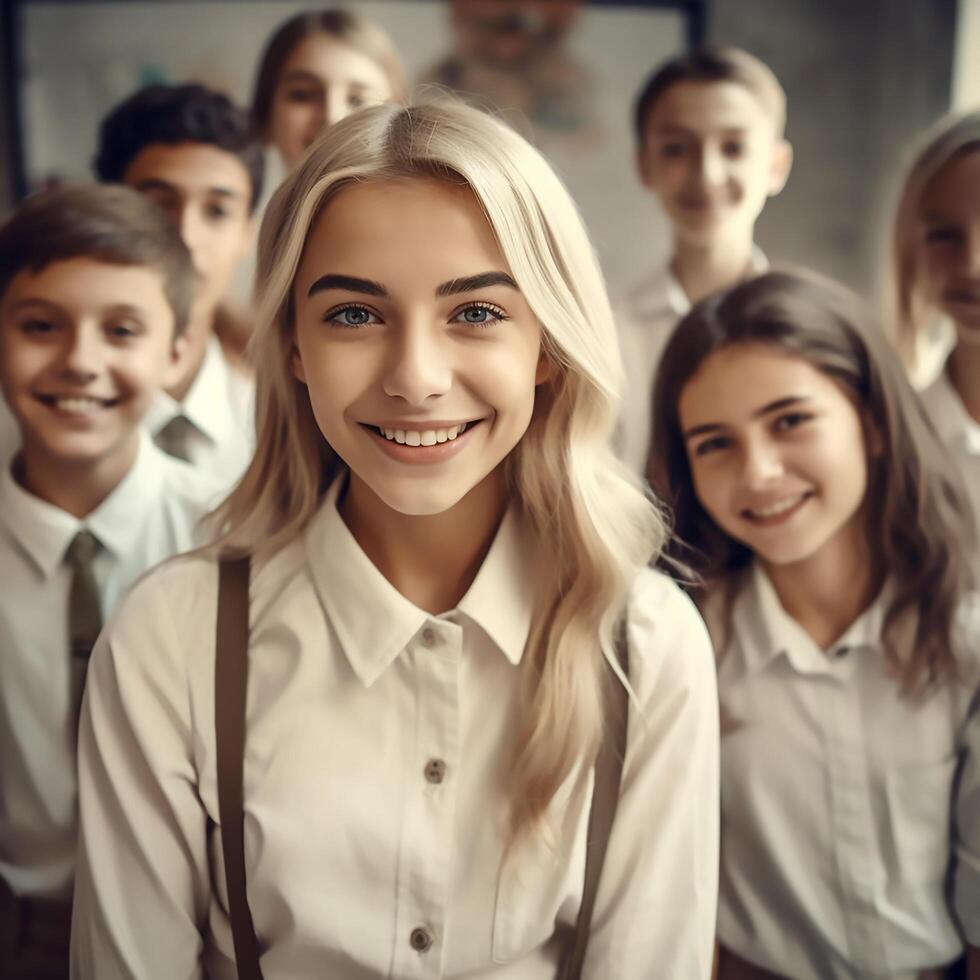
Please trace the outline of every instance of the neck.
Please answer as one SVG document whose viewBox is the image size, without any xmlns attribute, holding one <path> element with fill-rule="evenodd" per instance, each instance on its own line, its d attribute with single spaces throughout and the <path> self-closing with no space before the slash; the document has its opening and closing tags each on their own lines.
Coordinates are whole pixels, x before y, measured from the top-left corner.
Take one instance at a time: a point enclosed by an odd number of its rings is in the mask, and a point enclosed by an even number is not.
<svg viewBox="0 0 980 980">
<path fill-rule="evenodd" d="M 175 401 L 182 402 L 199 374 L 212 332 L 215 315 L 215 310 L 193 311 L 185 335 L 185 351 L 182 358 L 183 370 L 177 382 L 165 390 Z"/>
<path fill-rule="evenodd" d="M 949 358 L 948 369 L 949 379 L 968 413 L 976 422 L 980 423 L 980 344 L 970 344 L 958 342 Z"/>
<path fill-rule="evenodd" d="M 859 512 L 848 527 L 840 532 L 814 555 L 803 561 L 789 565 L 773 565 L 763 561 L 763 565 L 785 611 L 808 633 L 821 649 L 829 648 L 870 605 L 880 590 L 882 582 L 873 570 L 870 552 L 862 530 L 863 518 Z"/>
<path fill-rule="evenodd" d="M 705 245 L 689 243 L 677 238 L 671 268 L 692 304 L 719 290 L 733 286 L 747 275 L 751 269 L 752 247 L 752 237 L 731 238 Z"/>
<path fill-rule="evenodd" d="M 42 448 L 25 444 L 14 464 L 13 474 L 18 483 L 35 496 L 79 519 L 86 517 L 98 508 L 123 480 L 135 462 L 139 449 L 139 431 L 134 431 L 127 443 L 118 450 L 98 461 L 68 462 L 61 458 L 53 457 Z"/>
<path fill-rule="evenodd" d="M 414 605 L 433 614 L 440 614 L 456 607 L 474 580 L 488 552 L 506 508 L 503 475 L 499 467 L 449 510 L 438 514 L 421 516 L 406 515 L 392 509 L 352 473 L 348 490 L 339 507 L 341 516 L 364 552 L 390 583 Z"/>
</svg>

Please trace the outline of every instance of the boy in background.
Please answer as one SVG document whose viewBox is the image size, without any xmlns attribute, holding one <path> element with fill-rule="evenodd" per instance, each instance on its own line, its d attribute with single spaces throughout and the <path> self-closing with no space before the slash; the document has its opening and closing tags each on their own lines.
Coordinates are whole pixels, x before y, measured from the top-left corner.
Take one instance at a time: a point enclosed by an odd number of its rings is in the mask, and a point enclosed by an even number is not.
<svg viewBox="0 0 980 980">
<path fill-rule="evenodd" d="M 792 149 L 784 137 L 785 93 L 770 69 L 752 55 L 734 48 L 703 48 L 667 62 L 654 72 L 636 99 L 634 114 L 638 171 L 643 184 L 656 195 L 672 227 L 673 245 L 670 260 L 617 305 L 616 314 L 626 374 L 626 383 L 619 435 L 619 454 L 635 473 L 645 474 L 650 439 L 652 386 L 661 353 L 675 325 L 700 298 L 767 269 L 767 262 L 754 243 L 754 226 L 768 198 L 781 192 L 792 165 Z"/>
<path fill-rule="evenodd" d="M 220 93 L 194 84 L 176 86 L 154 85 L 142 89 L 115 108 L 101 124 L 94 170 L 101 181 L 127 184 L 152 198 L 171 219 L 192 255 L 199 282 L 189 322 L 182 370 L 148 415 L 147 424 L 161 448 L 188 461 L 227 484 L 238 478 L 250 459 L 254 445 L 253 384 L 246 368 L 227 354 L 215 335 L 223 301 L 239 262 L 249 253 L 255 232 L 253 214 L 261 195 L 264 170 L 263 150 L 252 129 L 249 115 Z"/>
<path fill-rule="evenodd" d="M 77 826 L 76 729 L 88 657 L 105 617 L 137 577 L 165 558 L 194 545 L 194 528 L 216 496 L 193 468 L 161 452 L 141 426 L 144 415 L 164 385 L 173 384 L 180 367 L 195 279 L 191 258 L 180 237 L 155 205 L 124 186 L 58 189 L 29 198 L 0 229 L 0 385 L 20 433 L 20 447 L 0 475 L 0 848 L 0 974 L 7 980 L 67 980 L 69 928 Z"/>
</svg>

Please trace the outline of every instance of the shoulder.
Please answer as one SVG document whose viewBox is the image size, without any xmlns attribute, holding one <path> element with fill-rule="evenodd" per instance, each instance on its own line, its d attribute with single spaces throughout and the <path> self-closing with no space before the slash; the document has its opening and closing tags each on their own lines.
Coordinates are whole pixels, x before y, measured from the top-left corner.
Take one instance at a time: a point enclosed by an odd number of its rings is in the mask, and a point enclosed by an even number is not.
<svg viewBox="0 0 980 980">
<path fill-rule="evenodd" d="M 174 642 L 198 644 L 208 630 L 213 631 L 217 600 L 218 562 L 212 558 L 192 553 L 168 559 L 140 578 L 119 605 L 107 624 L 106 631 L 110 644 L 119 639 L 128 640 L 138 635 L 159 640 L 173 636 Z"/>
<path fill-rule="evenodd" d="M 631 325 L 647 324 L 652 319 L 670 316 L 672 312 L 669 296 L 669 280 L 665 266 L 631 286 L 614 301 L 613 310 L 617 325 L 621 328 Z"/>
<path fill-rule="evenodd" d="M 975 672 L 980 670 L 980 592 L 972 591 L 964 595 L 957 608 L 954 623 L 954 633 L 957 652 L 962 661 L 970 665 Z"/>
<path fill-rule="evenodd" d="M 713 700 L 715 696 L 715 663 L 712 647 L 704 621 L 692 601 L 673 580 L 661 572 L 648 568 L 642 570 L 635 581 L 629 601 L 628 624 L 631 681 L 641 701 L 659 691 L 668 689 L 685 690 Z"/>
</svg>

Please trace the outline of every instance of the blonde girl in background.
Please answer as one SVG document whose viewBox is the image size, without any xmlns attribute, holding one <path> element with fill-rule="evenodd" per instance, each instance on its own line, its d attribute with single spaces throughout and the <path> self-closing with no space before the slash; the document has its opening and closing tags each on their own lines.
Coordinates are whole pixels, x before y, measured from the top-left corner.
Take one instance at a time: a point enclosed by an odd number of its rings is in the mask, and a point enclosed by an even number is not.
<svg viewBox="0 0 980 980">
<path fill-rule="evenodd" d="M 959 462 L 969 490 L 976 519 L 980 522 L 980 110 L 943 119 L 924 139 L 908 171 L 897 210 L 892 247 L 893 322 L 897 344 L 915 379 L 930 380 L 923 395 L 928 413 L 939 434 Z M 980 568 L 980 555 L 974 555 L 975 564 Z"/>
<path fill-rule="evenodd" d="M 276 150 L 286 173 L 294 168 L 321 131 L 362 107 L 391 101 L 404 102 L 407 96 L 407 83 L 401 62 L 393 42 L 380 26 L 353 11 L 332 9 L 302 12 L 281 25 L 266 44 L 256 76 L 252 105 L 254 125 L 266 143 Z"/>
<path fill-rule="evenodd" d="M 266 192 L 255 212 L 261 217 L 274 191 L 322 131 L 358 109 L 390 101 L 402 103 L 407 99 L 407 80 L 393 41 L 380 26 L 357 12 L 340 9 L 303 11 L 281 24 L 264 47 L 256 74 L 252 99 L 252 118 L 256 133 L 266 146 Z M 242 355 L 251 334 L 254 312 L 252 301 L 255 277 L 255 256 L 241 264 L 233 284 L 232 316 L 224 331 L 226 346 Z"/>
<path fill-rule="evenodd" d="M 263 224 L 259 250 L 258 447 L 252 467 L 217 515 L 222 537 L 210 552 L 176 561 L 145 579 L 104 634 L 92 662 L 81 737 L 81 857 L 74 918 L 73 969 L 77 978 L 236 977 L 222 838 L 244 827 L 244 876 L 262 974 L 271 978 L 483 977 L 552 980 L 561 974 L 583 901 L 595 759 L 604 733 L 624 721 L 604 709 L 607 691 L 621 690 L 624 662 L 631 690 L 623 767 L 581 975 L 592 980 L 710 977 L 717 890 L 717 704 L 710 642 L 693 606 L 667 578 L 646 568 L 665 538 L 661 518 L 609 451 L 621 373 L 612 317 L 594 254 L 570 197 L 538 152 L 504 125 L 470 108 L 451 105 L 367 108 L 329 129 L 275 196 Z M 216 788 L 215 649 L 220 555 L 252 559 L 242 820 L 222 820 Z"/>
<path fill-rule="evenodd" d="M 670 553 L 696 575 L 693 590 L 715 640 L 722 714 L 722 834 L 719 908 L 720 980 L 841 980 L 938 978 L 963 952 L 960 925 L 974 944 L 980 939 L 980 780 L 967 743 L 977 740 L 976 696 L 980 685 L 980 601 L 969 589 L 970 518 L 955 468 L 929 425 L 896 357 L 853 296 L 829 281 L 776 271 L 702 301 L 680 324 L 667 346 L 657 377 L 650 477 L 674 509 L 676 540 Z M 957 859 L 957 908 L 949 900 L 946 881 Z M 969 767 L 954 805 L 957 771 L 965 761 Z"/>
</svg>

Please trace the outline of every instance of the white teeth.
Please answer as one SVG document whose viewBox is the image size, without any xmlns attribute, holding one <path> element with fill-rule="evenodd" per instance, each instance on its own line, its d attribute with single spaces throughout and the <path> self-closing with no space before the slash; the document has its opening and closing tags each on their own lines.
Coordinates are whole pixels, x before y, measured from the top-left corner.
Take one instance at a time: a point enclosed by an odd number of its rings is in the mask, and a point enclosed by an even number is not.
<svg viewBox="0 0 980 980">
<path fill-rule="evenodd" d="M 803 499 L 801 495 L 790 498 L 786 498 L 762 508 L 751 509 L 749 512 L 753 517 L 759 517 L 764 518 L 778 515 L 786 512 L 794 507 Z"/>
<path fill-rule="evenodd" d="M 388 440 L 400 444 L 414 447 L 425 446 L 430 446 L 454 440 L 466 430 L 467 422 L 446 428 L 427 430 L 407 430 L 378 427 L 378 431 Z"/>
<path fill-rule="evenodd" d="M 65 398 L 55 398 L 54 403 L 58 408 L 68 412 L 79 413 L 91 411 L 102 407 L 102 402 L 96 399 L 81 397 L 67 397 Z"/>
</svg>

